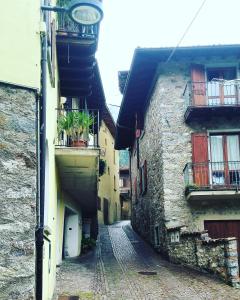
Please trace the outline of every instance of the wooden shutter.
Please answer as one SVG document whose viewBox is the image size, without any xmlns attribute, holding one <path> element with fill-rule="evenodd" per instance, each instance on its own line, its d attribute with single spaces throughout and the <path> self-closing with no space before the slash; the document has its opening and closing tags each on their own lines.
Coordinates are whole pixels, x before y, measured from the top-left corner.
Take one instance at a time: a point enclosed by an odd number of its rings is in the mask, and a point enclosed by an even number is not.
<svg viewBox="0 0 240 300">
<path fill-rule="evenodd" d="M 138 138 L 141 136 L 141 130 L 140 129 L 136 129 L 135 135 L 137 139 Z"/>
<path fill-rule="evenodd" d="M 205 105 L 207 104 L 206 99 L 206 90 L 205 73 L 205 69 L 203 65 L 195 64 L 191 66 L 191 70 L 192 90 L 192 97 L 193 103 L 191 104 L 198 106 Z"/>
<path fill-rule="evenodd" d="M 193 182 L 199 186 L 207 186 L 209 183 L 209 171 L 208 150 L 208 142 L 207 133 L 192 133 L 192 151 L 193 173 Z"/>
<path fill-rule="evenodd" d="M 144 164 L 144 193 L 146 193 L 147 189 L 147 162 L 145 159 Z"/>
</svg>

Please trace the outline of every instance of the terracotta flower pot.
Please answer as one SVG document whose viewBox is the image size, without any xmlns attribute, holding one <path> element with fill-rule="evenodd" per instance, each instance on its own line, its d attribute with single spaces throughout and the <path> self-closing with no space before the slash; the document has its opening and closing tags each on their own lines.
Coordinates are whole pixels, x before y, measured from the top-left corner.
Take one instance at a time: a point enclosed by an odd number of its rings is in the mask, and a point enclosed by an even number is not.
<svg viewBox="0 0 240 300">
<path fill-rule="evenodd" d="M 87 147 L 88 146 L 88 142 L 85 140 L 83 140 L 79 139 L 81 140 L 73 140 L 71 143 L 71 147 Z"/>
</svg>

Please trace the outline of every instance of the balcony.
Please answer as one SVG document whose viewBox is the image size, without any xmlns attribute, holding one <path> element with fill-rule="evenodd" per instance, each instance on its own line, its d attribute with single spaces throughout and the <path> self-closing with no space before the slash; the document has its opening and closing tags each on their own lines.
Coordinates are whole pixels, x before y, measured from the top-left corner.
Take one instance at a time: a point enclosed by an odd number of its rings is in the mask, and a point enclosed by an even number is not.
<svg viewBox="0 0 240 300">
<path fill-rule="evenodd" d="M 205 120 L 209 120 L 212 116 L 221 117 L 231 116 L 231 118 L 240 116 L 240 97 L 239 88 L 240 84 L 238 80 L 228 80 L 213 80 L 209 82 L 188 82 L 185 88 L 183 95 L 185 99 L 186 110 L 184 116 L 186 124 L 193 121 Z"/>
<path fill-rule="evenodd" d="M 63 110 L 57 109 L 58 116 L 57 121 L 58 133 L 55 142 L 55 154 L 61 186 L 64 190 L 80 204 L 84 212 L 88 214 L 92 213 L 96 206 L 96 195 L 98 175 L 99 150 L 98 145 L 99 121 L 99 115 L 98 110 Z"/>
<path fill-rule="evenodd" d="M 214 162 L 192 163 L 187 164 L 184 169 L 185 193 L 188 200 L 217 200 L 240 199 L 240 194 L 239 190 L 240 186 L 240 161 L 228 161 L 226 162 Z"/>
<path fill-rule="evenodd" d="M 60 84 L 60 90 L 61 96 L 68 97 L 89 97 L 93 94 L 95 73 L 95 54 L 97 49 L 99 29 L 99 24 L 91 25 L 78 25 L 71 20 L 67 13 L 62 12 L 58 13 L 57 22 L 56 38 L 57 54 L 58 65 Z M 60 6 L 67 1 L 58 1 Z"/>
</svg>

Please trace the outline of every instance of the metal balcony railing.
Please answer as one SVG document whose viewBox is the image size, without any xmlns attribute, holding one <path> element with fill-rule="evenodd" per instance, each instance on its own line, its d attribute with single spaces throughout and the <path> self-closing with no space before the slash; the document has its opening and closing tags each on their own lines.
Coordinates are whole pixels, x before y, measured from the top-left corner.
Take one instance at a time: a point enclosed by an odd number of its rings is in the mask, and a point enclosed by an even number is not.
<svg viewBox="0 0 240 300">
<path fill-rule="evenodd" d="M 57 109 L 57 129 L 56 146 L 69 147 L 79 147 L 98 148 L 99 144 L 99 111 L 94 109 L 89 110 L 71 109 Z"/>
<path fill-rule="evenodd" d="M 184 172 L 184 179 L 186 187 L 191 187 L 194 189 L 208 188 L 212 189 L 223 188 L 228 189 L 239 187 L 240 183 L 240 161 L 227 161 L 225 162 L 213 162 L 193 163 L 189 163 L 185 165 Z"/>
<path fill-rule="evenodd" d="M 185 88 L 183 95 L 185 99 L 186 108 L 190 106 L 232 106 L 239 105 L 240 103 L 239 90 L 240 84 L 239 80 L 232 80 L 228 81 L 219 79 L 220 80 L 213 80 L 209 82 L 188 82 Z"/>
<path fill-rule="evenodd" d="M 79 25 L 72 20 L 67 13 L 68 12 L 59 12 L 57 15 L 57 22 L 58 26 L 57 27 L 57 31 L 62 32 L 66 32 L 71 34 L 77 34 L 80 38 L 89 39 L 96 39 L 98 36 L 99 26 L 98 24 L 92 25 Z M 62 7 L 66 6 L 66 0 L 58 0 L 58 5 Z"/>
</svg>

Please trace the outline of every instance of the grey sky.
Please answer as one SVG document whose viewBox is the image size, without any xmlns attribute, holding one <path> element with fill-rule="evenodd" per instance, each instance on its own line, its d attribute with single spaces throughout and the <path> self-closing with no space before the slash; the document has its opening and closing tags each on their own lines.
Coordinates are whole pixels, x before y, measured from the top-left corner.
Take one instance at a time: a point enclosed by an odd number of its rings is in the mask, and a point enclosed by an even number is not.
<svg viewBox="0 0 240 300">
<path fill-rule="evenodd" d="M 120 104 L 121 98 L 118 89 L 117 72 L 120 70 L 128 70 L 130 65 L 134 49 L 137 47 L 153 47 L 176 46 L 183 33 L 203 1 L 204 0 L 104 0 L 104 18 L 101 24 L 99 46 L 97 56 L 99 62 L 107 103 Z M 219 44 L 240 43 L 240 0 L 207 0 L 203 8 L 183 41 L 181 45 L 198 45 Z"/>
</svg>

